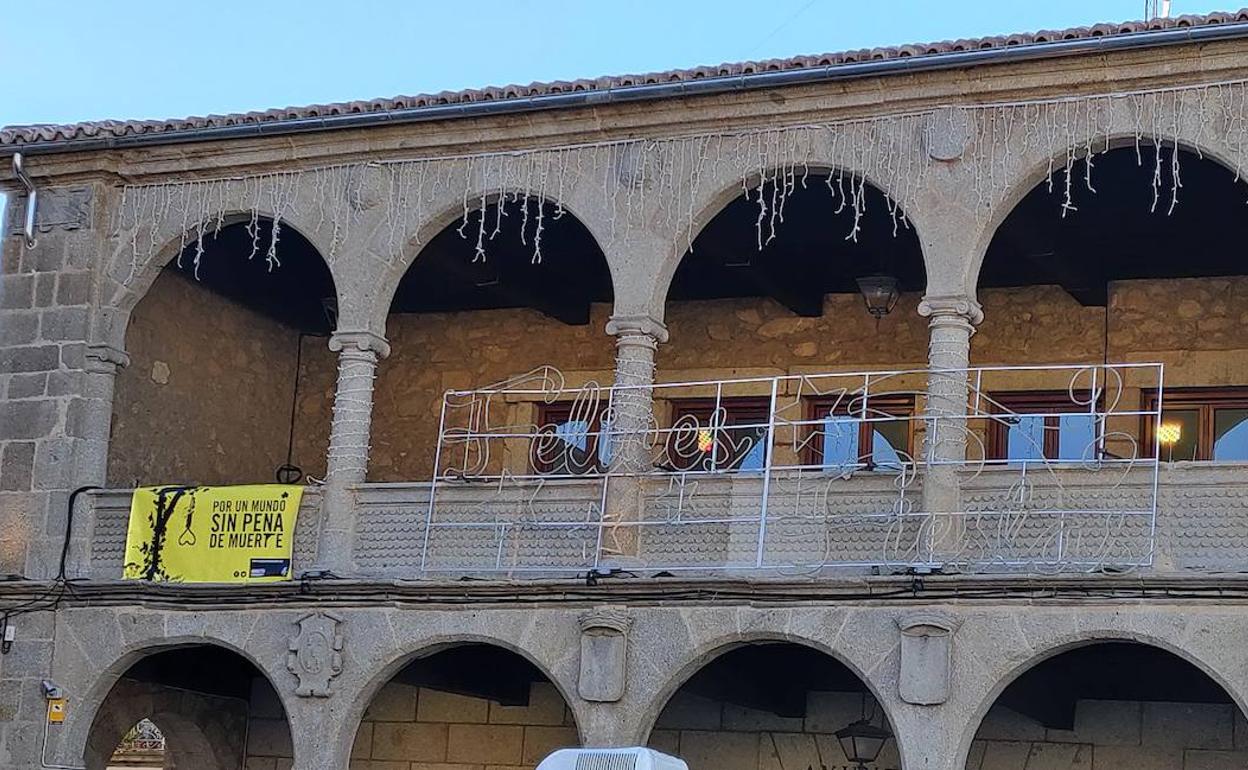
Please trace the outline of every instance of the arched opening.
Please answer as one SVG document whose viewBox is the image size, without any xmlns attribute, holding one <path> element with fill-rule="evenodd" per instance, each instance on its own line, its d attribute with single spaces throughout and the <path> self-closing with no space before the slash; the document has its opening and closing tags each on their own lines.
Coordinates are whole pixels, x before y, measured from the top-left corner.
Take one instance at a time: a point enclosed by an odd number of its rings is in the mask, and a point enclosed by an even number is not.
<svg viewBox="0 0 1248 770">
<path fill-rule="evenodd" d="M 109 484 L 120 487 L 164 483 L 224 484 L 273 482 L 282 466 L 297 466 L 307 475 L 323 476 L 336 367 L 325 340 L 336 324 L 336 293 L 331 273 L 315 247 L 290 225 L 280 225 L 273 261 L 265 257 L 272 239 L 272 220 L 245 218 L 205 232 L 202 245 L 192 241 L 161 272 L 130 314 L 125 344 L 132 363 L 117 375 L 109 453 Z"/>
<path fill-rule="evenodd" d="M 692 770 L 800 770 L 856 766 L 846 755 L 836 732 L 863 722 L 892 734 L 890 722 L 863 681 L 845 665 L 821 651 L 794 643 L 764 642 L 739 646 L 717 656 L 691 676 L 668 700 L 653 727 L 647 745 L 684 759 Z M 888 737 L 875 757 L 863 757 L 868 768 L 901 768 L 896 741 Z"/>
<path fill-rule="evenodd" d="M 773 465 L 844 471 L 902 467 L 922 440 L 915 417 L 921 408 L 917 380 L 876 377 L 876 387 L 868 395 L 860 375 L 844 378 L 823 376 L 828 373 L 921 369 L 926 363 L 927 327 L 916 308 L 927 281 L 919 239 L 900 208 L 871 183 L 840 172 L 812 172 L 768 181 L 730 202 L 707 223 L 677 267 L 668 294 L 665 316 L 672 340 L 659 349 L 659 381 L 686 382 L 809 374 L 809 380 L 782 382 L 773 408 L 769 381 L 732 385 L 729 393 L 714 384 L 689 388 L 661 388 L 655 392 L 655 416 L 660 427 L 671 430 L 661 464 L 678 470 L 755 471 L 764 464 L 766 424 L 774 419 L 787 426 L 772 437 Z M 860 281 L 879 278 L 888 289 L 872 314 Z M 684 425 L 713 431 L 713 441 L 682 441 Z M 878 419 L 868 431 L 863 415 Z"/>
<path fill-rule="evenodd" d="M 1059 768 L 1205 768 L 1221 770 L 1244 767 L 1248 759 L 1248 724 L 1228 693 L 1204 671 L 1173 653 L 1142 643 L 1107 641 L 1074 648 L 1036 664 L 1010 683 L 992 705 L 975 733 L 966 766 L 970 770 L 1021 770 L 1032 767 Z"/>
<path fill-rule="evenodd" d="M 554 749 L 579 746 L 576 722 L 561 692 L 537 666 L 518 654 L 489 644 L 470 643 L 446 647 L 417 657 L 396 673 L 372 698 L 357 729 L 351 758 L 369 766 L 416 766 L 532 768 Z"/>
<path fill-rule="evenodd" d="M 915 310 L 927 280 L 918 236 L 896 204 L 870 183 L 840 172 L 822 173 L 813 170 L 792 180 L 769 181 L 732 200 L 707 223 L 680 261 L 668 291 L 666 313 L 671 340 L 662 350 L 663 371 L 715 368 L 748 370 L 766 367 L 783 371 L 818 365 L 837 367 L 921 363 L 926 360 L 926 326 Z M 894 278 L 901 293 L 895 308 L 877 322 L 865 307 L 858 278 L 882 274 Z"/>
<path fill-rule="evenodd" d="M 146 767 L 185 770 L 226 770 L 293 761 L 294 753 L 285 711 L 273 686 L 257 667 L 238 653 L 211 645 L 195 645 L 157 651 L 138 660 L 113 685 L 95 713 L 87 740 L 86 767 L 90 770 L 132 767 Z"/>
<path fill-rule="evenodd" d="M 507 381 L 546 365 L 560 370 L 570 382 L 610 382 L 614 364 L 614 341 L 604 333 L 613 295 L 610 272 L 604 254 L 587 228 L 558 203 L 511 195 L 456 219 L 423 246 L 397 287 L 386 325 L 392 353 L 378 369 L 369 475 L 372 481 L 395 481 L 431 478 L 443 393 L 449 389 L 469 390 Z M 560 405 L 538 396 L 497 406 L 505 412 L 490 415 L 492 423 L 530 427 L 534 430 L 552 418 Z M 497 459 L 516 475 L 532 472 L 528 450 L 521 449 Z"/>
<path fill-rule="evenodd" d="M 1220 163 L 1187 148 L 1128 143 L 1091 156 L 1075 161 L 1068 175 L 1060 169 L 1029 192 L 1002 222 L 988 247 L 979 277 L 979 297 L 986 317 L 972 341 L 972 362 L 987 365 L 1160 362 L 1166 366 L 1162 423 L 1172 425 L 1177 439 L 1162 447 L 1161 460 L 1248 460 L 1248 316 L 1248 262 L 1243 258 L 1248 237 L 1248 185 Z M 1078 459 L 1090 448 L 1087 422 L 1063 430 L 1055 415 L 1046 426 L 1028 417 L 997 438 L 986 437 L 988 455 L 1000 459 Z M 1037 372 L 1014 380 L 989 395 L 1003 409 L 1023 414 L 1044 411 L 1062 414 L 1084 408 L 1067 396 L 1069 374 Z M 1152 456 L 1154 435 L 1152 422 L 1135 417 L 1111 428 L 1119 437 L 1095 449 L 1104 456 Z M 1119 411 L 1156 409 L 1159 382 L 1130 381 L 1104 399 L 1115 402 Z M 1032 430 L 1031 440 L 1013 439 Z"/>
</svg>

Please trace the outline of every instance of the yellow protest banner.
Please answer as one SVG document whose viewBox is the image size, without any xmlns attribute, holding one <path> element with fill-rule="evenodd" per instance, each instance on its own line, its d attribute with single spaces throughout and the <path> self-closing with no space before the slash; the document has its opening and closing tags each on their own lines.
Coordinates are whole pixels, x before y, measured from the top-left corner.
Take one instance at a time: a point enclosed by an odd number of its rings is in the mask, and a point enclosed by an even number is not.
<svg viewBox="0 0 1248 770">
<path fill-rule="evenodd" d="M 137 488 L 132 497 L 123 578 L 152 581 L 240 583 L 291 580 L 291 552 L 302 487 L 293 485 L 267 484 L 213 487 L 172 485 Z"/>
</svg>

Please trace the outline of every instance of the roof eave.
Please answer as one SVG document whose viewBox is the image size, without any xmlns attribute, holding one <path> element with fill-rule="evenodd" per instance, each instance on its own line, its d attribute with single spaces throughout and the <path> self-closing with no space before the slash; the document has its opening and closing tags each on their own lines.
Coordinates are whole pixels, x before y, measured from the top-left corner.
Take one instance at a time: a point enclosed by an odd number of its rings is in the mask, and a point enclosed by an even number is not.
<svg viewBox="0 0 1248 770">
<path fill-rule="evenodd" d="M 0 146 L 0 156 L 85 152 L 275 136 L 501 115 L 727 93 L 980 66 L 1248 38 L 1248 21 L 1027 44 L 838 64 L 819 67 L 759 72 L 731 76 L 612 87 L 607 89 L 545 94 L 513 99 L 424 106 L 384 111 L 292 119 L 83 139 L 66 139 Z"/>
</svg>

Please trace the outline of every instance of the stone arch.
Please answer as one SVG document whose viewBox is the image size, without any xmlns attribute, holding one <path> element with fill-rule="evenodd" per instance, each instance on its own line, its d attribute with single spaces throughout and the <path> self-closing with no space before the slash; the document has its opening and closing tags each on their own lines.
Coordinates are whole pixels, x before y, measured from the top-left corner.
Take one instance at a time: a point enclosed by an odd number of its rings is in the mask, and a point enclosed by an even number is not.
<svg viewBox="0 0 1248 770">
<path fill-rule="evenodd" d="M 651 290 L 646 309 L 658 319 L 662 319 L 667 298 L 676 272 L 689 248 L 712 221 L 731 203 L 742 195 L 743 185 L 752 191 L 763 177 L 758 170 L 747 170 L 743 165 L 725 163 L 699 180 L 698 189 L 691 191 L 689 209 L 692 213 L 687 228 L 664 234 L 671 239 L 661 260 L 654 268 Z M 850 159 L 834 157 L 823 148 L 809 147 L 803 157 L 797 160 L 798 176 L 818 177 L 843 175 L 845 179 L 860 179 L 868 187 L 893 202 L 909 227 L 918 235 L 917 221 L 906 212 L 917 209 L 918 199 L 908 197 L 878 178 L 877 174 Z M 924 254 L 925 271 L 931 271 Z M 767 174 L 778 173 L 774 167 Z M 922 251 L 922 237 L 918 240 Z"/>
<path fill-rule="evenodd" d="M 148 705 L 162 716 L 158 724 L 163 730 L 167 724 L 172 731 L 167 737 L 179 737 L 190 743 L 190 751 L 202 756 L 212 755 L 213 736 L 208 735 L 195 720 L 178 718 L 178 698 L 133 689 L 124 680 L 125 675 L 142 661 L 160 653 L 201 648 L 212 648 L 234 655 L 251 666 L 274 690 L 284 714 L 287 730 L 291 730 L 289 706 L 276 687 L 274 675 L 261 661 L 241 646 L 230 641 L 198 635 L 184 635 L 132 642 L 112 652 L 112 662 L 90 681 L 80 682 L 70 680 L 63 682 L 69 693 L 83 693 L 72 705 L 57 743 L 61 754 L 71 757 L 75 763 L 81 758 L 89 770 L 98 770 L 102 765 L 91 764 L 97 760 L 106 761 L 120 737 L 141 718 L 152 713 L 140 713 Z M 120 713 L 104 711 L 105 704 L 111 707 L 121 703 Z M 88 667 L 83 674 L 101 670 L 97 667 Z M 122 698 L 110 698 L 120 687 Z"/>
<path fill-rule="evenodd" d="M 481 632 L 465 632 L 434 635 L 421 639 L 417 645 L 405 648 L 397 654 L 388 649 L 384 659 L 375 662 L 362 676 L 360 684 L 352 690 L 353 694 L 337 722 L 339 730 L 332 743 L 336 766 L 346 766 L 356 736 L 368 708 L 385 686 L 391 682 L 401 671 L 414 662 L 452 649 L 475 645 L 489 647 L 520 658 L 533 666 L 556 690 L 571 712 L 579 740 L 585 742 L 585 720 L 579 699 L 575 697 L 575 684 L 569 682 L 572 672 L 558 672 L 553 661 L 547 660 L 525 645 L 501 635 Z"/>
<path fill-rule="evenodd" d="M 968 241 L 970 247 L 964 280 L 965 295 L 975 299 L 987 252 L 998 230 L 1023 199 L 1048 179 L 1051 166 L 1055 177 L 1060 174 L 1066 158 L 1066 148 L 1054 154 L 1039 147 L 1012 157 L 1006 180 L 999 189 L 991 190 L 992 201 L 985 215 L 977 218 L 975 231 Z M 1181 151 L 1215 163 L 1231 171 L 1245 167 L 1244 159 L 1236 163 L 1236 150 L 1226 144 L 1205 138 L 1198 129 L 1179 131 L 1178 136 L 1164 136 L 1162 146 Z M 1094 158 L 1107 150 L 1113 151 L 1135 146 L 1137 139 L 1134 125 L 1126 125 L 1126 118 L 1116 110 L 1114 123 L 1108 135 L 1093 142 L 1091 154 Z M 1140 138 L 1139 145 L 1147 163 L 1153 148 L 1151 139 Z M 1082 145 L 1077 148 L 1077 160 L 1081 160 L 1085 155 Z"/>
<path fill-rule="evenodd" d="M 752 645 L 767 644 L 787 644 L 815 651 L 842 665 L 859 681 L 878 706 L 886 723 L 892 725 L 902 768 L 907 767 L 906 744 L 896 733 L 898 722 L 894 716 L 893 702 L 886 697 L 886 691 L 881 683 L 872 679 L 864 665 L 833 645 L 812 637 L 791 632 L 759 630 L 758 631 L 726 633 L 707 640 L 682 653 L 680 662 L 672 673 L 666 677 L 660 689 L 647 695 L 635 723 L 638 728 L 637 743 L 644 746 L 653 732 L 664 709 L 674 696 L 701 670 L 726 654 Z"/>
<path fill-rule="evenodd" d="M 982 695 L 973 695 L 974 701 L 965 705 L 970 716 L 963 722 L 965 726 L 958 739 L 951 767 L 962 768 L 966 766 L 972 743 L 990 709 L 994 706 L 1007 687 L 1028 671 L 1049 660 L 1071 651 L 1106 643 L 1131 643 L 1156 649 L 1174 656 L 1203 672 L 1229 696 L 1241 714 L 1248 714 L 1248 697 L 1234 684 L 1232 679 L 1209 662 L 1204 656 L 1160 633 L 1111 627 L 1106 626 L 1064 633 L 1047 640 L 1041 647 L 1033 648 L 1031 655 L 1022 660 L 1015 660 L 991 674 L 991 685 Z"/>
<path fill-rule="evenodd" d="M 486 207 L 497 204 L 502 196 L 525 195 L 524 190 L 505 188 L 501 196 L 497 187 L 474 186 L 467 193 L 453 194 L 447 191 L 429 207 L 438 212 L 424 221 L 406 238 L 400 262 L 386 266 L 380 277 L 367 317 L 368 328 L 380 334 L 385 331 L 387 318 L 402 280 L 434 238 L 463 219 L 466 211 L 469 215 L 481 209 L 481 200 L 486 200 Z M 597 247 L 610 272 L 613 292 L 617 297 L 624 288 L 626 270 L 620 256 L 608 248 L 611 239 L 599 218 L 590 215 L 595 208 L 584 195 L 573 189 L 566 197 L 557 199 L 547 195 L 540 198 L 542 204 L 560 207 L 566 216 L 570 216 L 586 230 Z M 535 195 L 526 195 L 529 200 L 540 199 Z"/>
<path fill-rule="evenodd" d="M 153 242 L 163 244 L 130 275 L 116 275 L 132 246 L 126 237 L 114 238 L 114 249 L 109 261 L 110 273 L 99 282 L 97 306 L 91 326 L 91 341 L 123 350 L 130 318 L 135 308 L 147 294 L 164 269 L 176 259 L 186 244 L 193 242 L 191 235 L 201 227 L 210 234 L 220 222 L 221 228 L 253 221 L 252 210 L 237 208 L 206 219 L 201 223 L 177 230 L 170 228 L 150 236 Z M 329 257 L 330 252 L 314 223 L 296 214 L 284 213 L 279 217 L 267 209 L 257 209 L 254 214 L 258 221 L 279 221 L 282 228 L 294 231 L 314 248 L 331 277 L 339 307 L 352 306 L 353 298 L 346 295 L 349 282 L 343 274 L 345 267 Z"/>
<path fill-rule="evenodd" d="M 199 233 L 196 226 L 164 242 L 109 302 L 98 306 L 99 322 L 93 333 L 95 342 L 125 353 L 132 365 L 117 371 L 111 395 L 106 481 L 125 488 L 157 475 L 166 480 L 211 483 L 271 480 L 278 467 L 291 463 L 319 476 L 324 472 L 323 439 L 329 435 L 328 400 L 322 385 L 332 371 L 324 336 L 334 331 L 336 309 L 349 302 L 346 285 L 335 275 L 335 267 L 303 219 L 287 220 L 237 211 L 204 222 L 202 262 L 196 271 L 189 262 Z M 265 264 L 273 228 L 278 228 L 278 265 Z M 246 433 L 249 440 L 231 447 L 230 435 Z"/>
</svg>

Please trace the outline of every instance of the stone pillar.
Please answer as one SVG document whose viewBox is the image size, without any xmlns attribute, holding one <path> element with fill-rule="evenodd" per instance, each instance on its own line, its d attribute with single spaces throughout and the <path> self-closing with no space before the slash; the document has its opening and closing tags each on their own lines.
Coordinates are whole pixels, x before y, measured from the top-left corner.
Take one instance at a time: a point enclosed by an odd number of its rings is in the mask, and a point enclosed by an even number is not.
<svg viewBox="0 0 1248 770">
<path fill-rule="evenodd" d="M 353 570 L 352 552 L 355 532 L 354 487 L 365 481 L 370 443 L 374 380 L 378 360 L 388 355 L 389 346 L 385 339 L 370 332 L 335 332 L 329 340 L 330 351 L 339 352 L 339 368 L 327 462 L 327 473 L 322 497 L 321 526 L 316 569 L 327 570 L 339 576 L 345 576 Z"/>
<path fill-rule="evenodd" d="M 924 297 L 919 307 L 920 314 L 929 318 L 929 352 L 924 455 L 925 468 L 922 491 L 923 511 L 930 514 L 926 543 L 930 549 L 931 560 L 937 567 L 957 555 L 961 541 L 961 501 L 959 483 L 959 472 L 966 458 L 968 422 L 965 418 L 968 410 L 968 382 L 966 370 L 969 366 L 970 339 L 984 315 L 976 302 L 964 296 Z"/>
<path fill-rule="evenodd" d="M 667 328 L 649 315 L 617 316 L 610 318 L 606 327 L 607 333 L 617 337 L 617 352 L 614 385 L 607 436 L 612 450 L 604 514 L 603 561 L 634 560 L 638 555 L 638 534 L 636 527 L 620 526 L 622 522 L 638 521 L 643 513 L 642 486 L 641 477 L 652 469 L 651 429 L 654 422 L 651 386 L 654 382 L 655 358 L 658 344 L 668 340 Z"/>
<path fill-rule="evenodd" d="M 86 486 L 107 487 L 111 421 L 118 371 L 129 364 L 129 357 L 124 350 L 110 344 L 96 343 L 86 346 L 79 399 L 70 403 L 66 423 L 67 436 L 72 438 L 74 449 L 74 488 Z M 92 507 L 80 496 L 75 505 L 66 570 L 69 577 L 90 577 L 90 544 L 95 522 Z"/>
<path fill-rule="evenodd" d="M 68 427 L 72 435 L 81 440 L 77 462 L 77 470 L 80 484 L 104 486 L 107 482 L 109 441 L 116 379 L 120 369 L 129 365 L 129 356 L 123 349 L 107 344 L 88 344 L 85 355 L 85 367 L 81 405 L 76 411 L 72 406 Z"/>
</svg>

